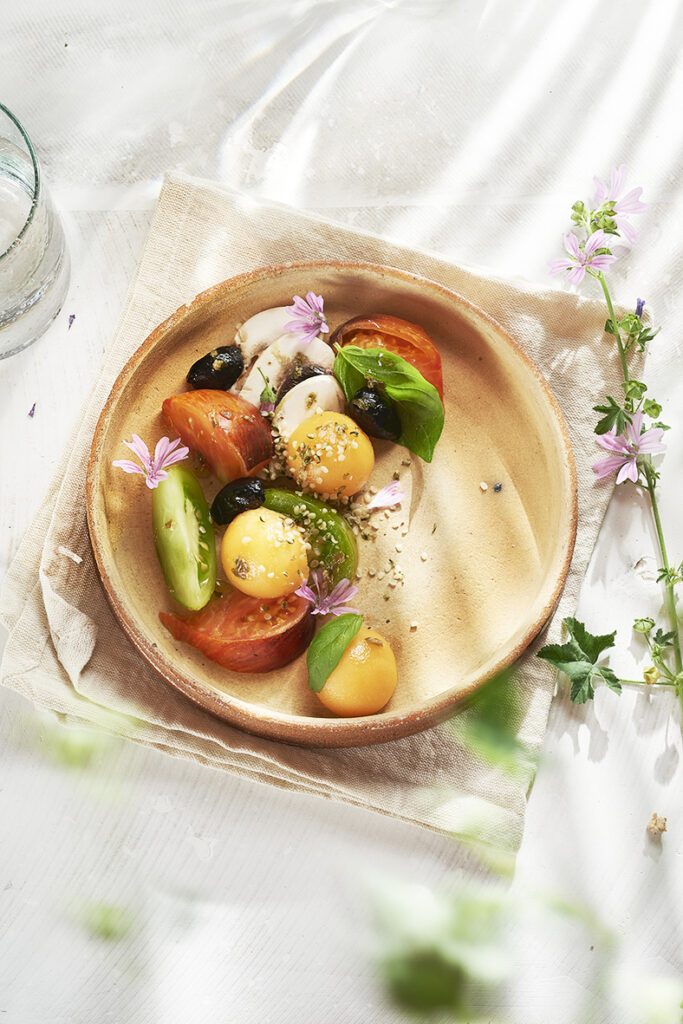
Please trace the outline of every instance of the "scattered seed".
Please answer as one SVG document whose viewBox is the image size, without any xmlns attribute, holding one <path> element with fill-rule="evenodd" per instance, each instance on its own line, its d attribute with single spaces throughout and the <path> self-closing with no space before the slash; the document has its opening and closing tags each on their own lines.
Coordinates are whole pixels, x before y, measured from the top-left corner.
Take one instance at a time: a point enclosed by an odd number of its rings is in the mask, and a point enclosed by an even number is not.
<svg viewBox="0 0 683 1024">
<path fill-rule="evenodd" d="M 486 482 L 482 481 L 479 486 L 480 486 L 481 491 L 484 492 L 488 490 L 488 485 Z"/>
<path fill-rule="evenodd" d="M 424 562 L 426 562 L 428 558 L 428 557 L 427 553 L 423 551 L 420 556 L 421 560 Z"/>
<path fill-rule="evenodd" d="M 395 550 L 400 553 L 403 549 L 403 545 L 399 543 L 398 542 L 395 546 Z"/>
<path fill-rule="evenodd" d="M 499 482 L 495 484 L 493 488 L 495 492 L 500 492 L 502 489 L 502 483 Z"/>
<path fill-rule="evenodd" d="M 417 630 L 418 626 L 418 622 L 413 620 L 410 624 L 410 630 L 411 632 L 415 632 Z"/>
</svg>

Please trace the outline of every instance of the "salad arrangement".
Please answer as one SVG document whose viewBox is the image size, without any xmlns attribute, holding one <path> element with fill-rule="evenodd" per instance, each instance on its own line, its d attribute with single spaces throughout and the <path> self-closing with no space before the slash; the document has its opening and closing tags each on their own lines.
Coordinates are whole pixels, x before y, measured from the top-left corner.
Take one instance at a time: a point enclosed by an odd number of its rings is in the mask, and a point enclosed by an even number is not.
<svg viewBox="0 0 683 1024">
<path fill-rule="evenodd" d="M 189 390 L 164 398 L 161 414 L 176 438 L 162 437 L 152 455 L 138 435 L 125 443 L 140 461 L 116 460 L 114 466 L 143 476 L 151 491 L 154 542 L 168 590 L 184 611 L 160 612 L 160 620 L 176 639 L 191 645 L 208 658 L 234 672 L 267 672 L 284 666 L 307 651 L 308 684 L 326 708 L 343 717 L 372 714 L 384 708 L 397 686 L 398 670 L 389 641 L 367 623 L 358 607 L 359 540 L 371 541 L 379 518 L 406 498 L 397 472 L 380 490 L 367 486 L 375 464 L 375 446 L 395 443 L 430 463 L 444 424 L 442 368 L 438 350 L 421 327 L 386 314 L 354 318 L 330 333 L 322 297 L 310 292 L 289 306 L 263 310 L 240 326 L 232 344 L 212 349 L 187 369 Z M 209 505 L 199 478 L 212 476 L 223 485 Z M 182 464 L 193 454 L 195 472 Z"/>
</svg>

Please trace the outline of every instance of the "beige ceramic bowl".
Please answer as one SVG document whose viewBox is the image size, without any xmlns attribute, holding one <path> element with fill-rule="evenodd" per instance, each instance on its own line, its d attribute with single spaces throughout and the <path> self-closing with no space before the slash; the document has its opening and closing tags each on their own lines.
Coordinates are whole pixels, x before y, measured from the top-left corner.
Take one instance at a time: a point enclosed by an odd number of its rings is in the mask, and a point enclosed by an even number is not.
<svg viewBox="0 0 683 1024">
<path fill-rule="evenodd" d="M 116 617 L 145 660 L 171 685 L 218 718 L 262 736 L 309 746 L 349 746 L 371 744 L 415 733 L 446 718 L 463 698 L 516 659 L 544 625 L 559 598 L 569 566 L 576 530 L 576 480 L 570 443 L 560 410 L 539 370 L 491 318 L 445 287 L 391 268 L 371 265 L 314 263 L 265 268 L 216 285 L 179 310 L 153 332 L 122 370 L 98 422 L 88 468 L 87 501 L 90 536 L 103 584 Z M 440 348 L 444 369 L 446 423 L 431 466 L 413 458 L 410 468 L 410 531 L 401 544 L 405 584 L 389 590 L 385 582 L 363 576 L 355 603 L 392 643 L 399 667 L 398 689 L 383 712 L 367 718 L 339 719 L 328 713 L 307 687 L 304 655 L 285 669 L 261 675 L 232 674 L 171 637 L 158 620 L 159 611 L 175 607 L 163 583 L 152 540 L 150 494 L 138 476 L 126 476 L 111 463 L 127 454 L 120 441 L 136 431 L 151 447 L 166 430 L 159 413 L 164 397 L 185 389 L 184 377 L 191 363 L 214 346 L 232 342 L 236 326 L 261 309 L 290 303 L 293 294 L 322 293 L 331 328 L 355 315 L 389 313 L 423 326 Z M 369 568 L 379 558 L 370 542 L 360 542 L 361 567 Z M 207 481 L 209 499 L 218 486 Z"/>
</svg>

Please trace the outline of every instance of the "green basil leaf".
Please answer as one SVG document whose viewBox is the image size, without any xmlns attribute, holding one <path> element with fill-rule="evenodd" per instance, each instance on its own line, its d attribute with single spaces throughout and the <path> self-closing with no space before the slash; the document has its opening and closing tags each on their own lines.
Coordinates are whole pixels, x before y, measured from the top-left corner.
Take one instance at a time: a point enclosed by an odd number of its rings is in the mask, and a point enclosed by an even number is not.
<svg viewBox="0 0 683 1024">
<path fill-rule="evenodd" d="M 336 617 L 325 624 L 313 638 L 307 652 L 308 682 L 309 688 L 316 693 L 322 690 L 327 680 L 338 664 L 345 650 L 360 630 L 363 620 L 362 614 L 345 613 Z"/>
<path fill-rule="evenodd" d="M 333 369 L 348 400 L 368 381 L 379 384 L 385 395 L 394 402 L 401 424 L 402 432 L 397 441 L 426 462 L 431 462 L 436 444 L 442 433 L 444 422 L 444 408 L 436 388 L 427 381 L 417 369 L 397 354 L 381 348 L 364 349 L 350 345 L 338 350 Z"/>
</svg>

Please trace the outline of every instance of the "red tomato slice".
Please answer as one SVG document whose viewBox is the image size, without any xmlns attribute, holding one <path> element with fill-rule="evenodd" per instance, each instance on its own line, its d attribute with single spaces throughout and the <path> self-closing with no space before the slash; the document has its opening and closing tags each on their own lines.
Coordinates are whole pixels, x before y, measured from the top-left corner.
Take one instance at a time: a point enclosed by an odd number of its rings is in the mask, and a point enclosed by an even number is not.
<svg viewBox="0 0 683 1024">
<path fill-rule="evenodd" d="M 160 612 L 161 621 L 176 639 L 190 644 L 210 659 L 235 672 L 266 672 L 286 665 L 302 654 L 311 641 L 315 628 L 311 604 L 295 594 L 275 599 L 259 599 L 232 591 L 221 597 L 215 597 L 201 610 L 182 617 L 174 613 Z"/>
<path fill-rule="evenodd" d="M 443 402 L 443 380 L 441 358 L 437 348 L 424 330 L 417 325 L 387 314 L 379 314 L 371 317 L 358 317 L 347 322 L 335 331 L 330 340 L 331 345 L 336 342 L 343 346 L 348 345 L 355 345 L 362 348 L 384 348 L 395 353 L 419 370 L 423 377 L 436 388 Z"/>
<path fill-rule="evenodd" d="M 224 483 L 246 476 L 252 476 L 267 464 L 272 456 L 272 440 L 271 427 L 254 405 L 232 393 L 206 389 L 201 389 L 174 395 L 165 399 L 162 406 L 163 414 L 185 444 L 203 457 L 211 471 Z"/>
</svg>

